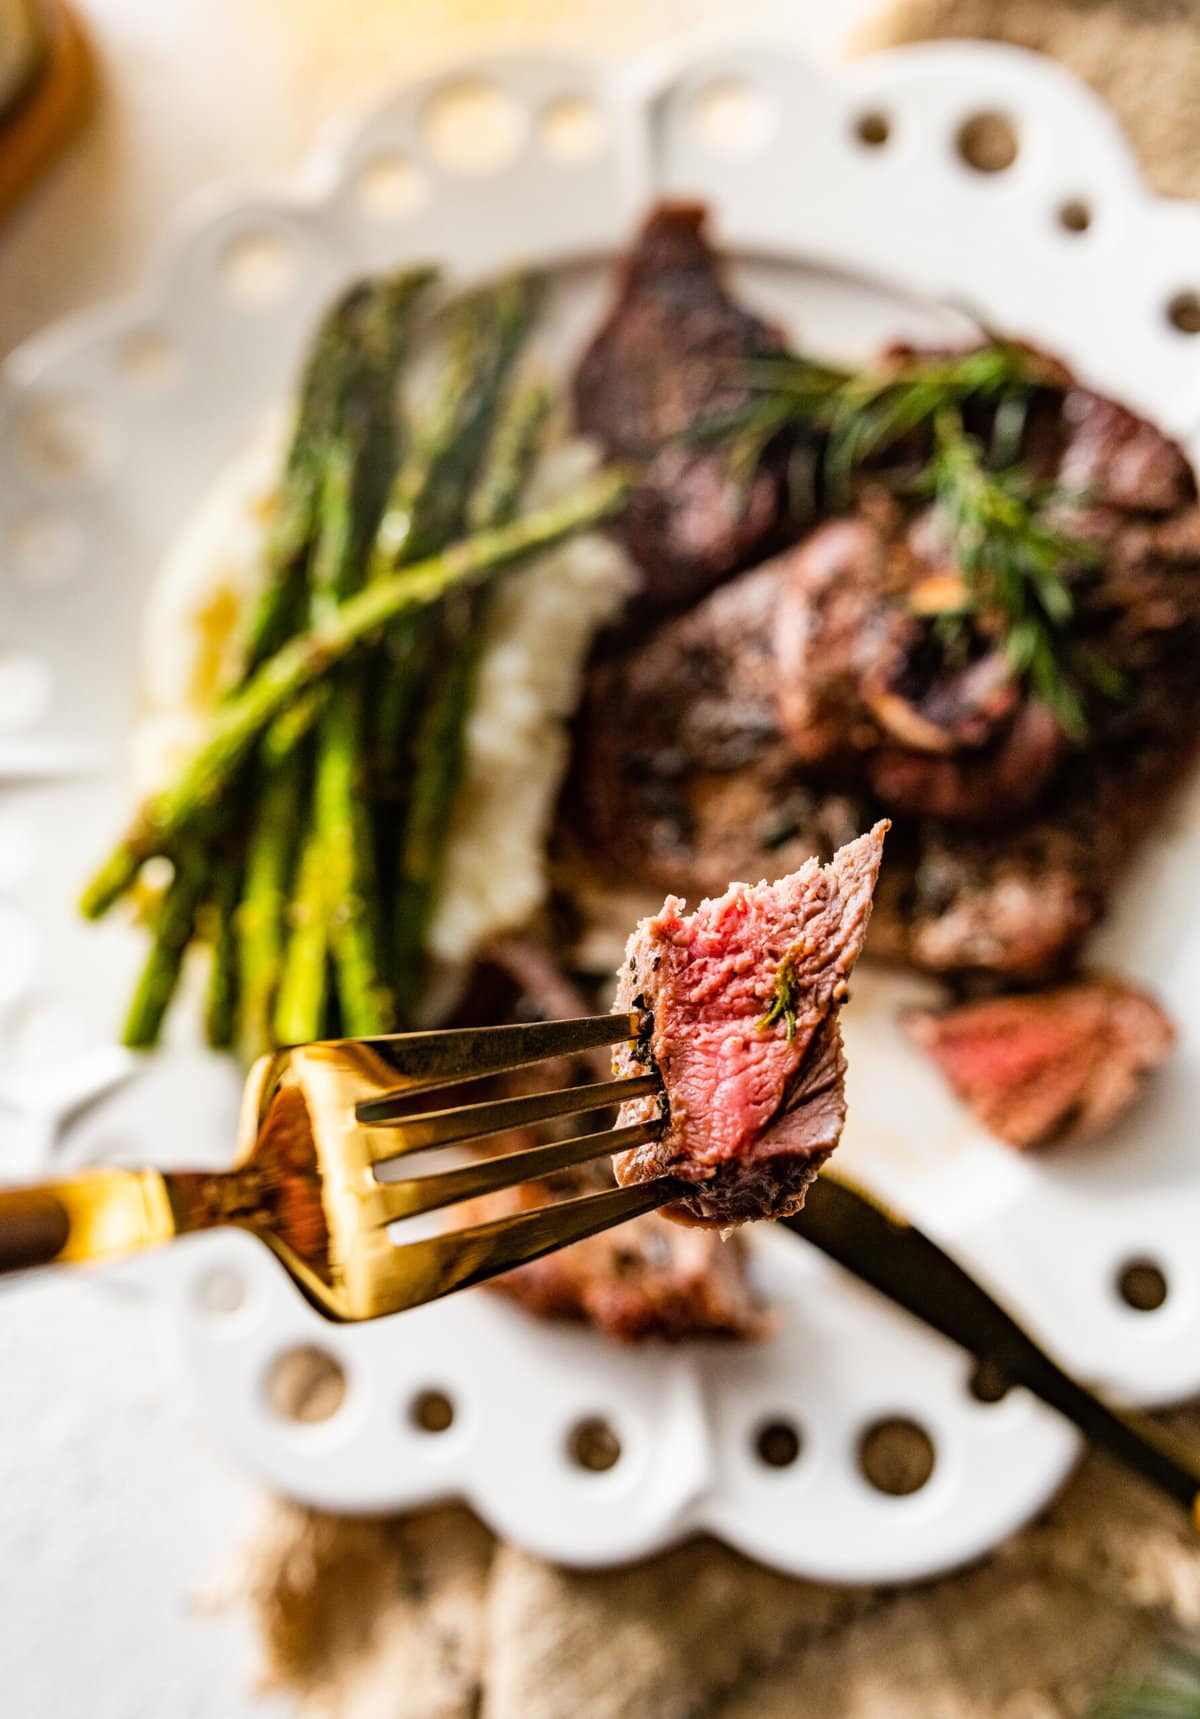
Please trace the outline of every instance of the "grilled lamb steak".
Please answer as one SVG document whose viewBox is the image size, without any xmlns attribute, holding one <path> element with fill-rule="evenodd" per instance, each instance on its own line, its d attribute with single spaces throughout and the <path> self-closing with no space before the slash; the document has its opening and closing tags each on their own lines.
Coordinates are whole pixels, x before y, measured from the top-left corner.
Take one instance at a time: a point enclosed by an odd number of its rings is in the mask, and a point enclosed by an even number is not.
<svg viewBox="0 0 1200 1719">
<path fill-rule="evenodd" d="M 1200 727 L 1200 519 L 1194 481 L 1179 449 L 1133 414 L 1073 384 L 1039 418 L 1030 454 L 1043 475 L 1092 485 L 1070 514 L 1069 532 L 1103 547 L 1102 564 L 1072 573 L 1080 641 L 1107 660 L 1121 680 L 1120 696 L 1090 695 L 1086 740 L 1070 743 L 1051 713 L 1011 680 L 994 641 L 981 632 L 950 662 L 922 610 L 930 590 L 958 578 L 929 507 L 865 484 L 852 517 L 830 521 L 762 567 L 737 576 L 631 651 L 595 667 L 582 717 L 568 803 L 575 847 L 566 859 L 596 877 L 704 893 L 731 876 L 777 872 L 828 854 L 852 832 L 887 814 L 896 822 L 871 948 L 933 971 L 1046 978 L 1068 969 L 1140 837 L 1187 763 Z"/>
<path fill-rule="evenodd" d="M 1175 1032 L 1159 1005 L 1139 989 L 1113 980 L 1091 979 L 1037 994 L 1005 996 L 966 1004 L 941 1013 L 915 1012 L 907 1019 L 910 1035 L 933 1059 L 958 1095 L 989 1131 L 1018 1148 L 1032 1148 L 1062 1139 L 1083 1139 L 1101 1132 L 1133 1101 L 1149 1073 L 1160 1066 L 1172 1050 Z"/>
<path fill-rule="evenodd" d="M 597 438 L 609 456 L 649 463 L 626 512 L 624 527 L 628 547 L 646 575 L 646 596 L 653 605 L 667 608 L 693 599 L 759 552 L 783 512 L 784 494 L 779 473 L 764 468 L 749 487 L 730 469 L 724 450 L 688 444 L 686 434 L 700 418 L 729 412 L 744 404 L 748 393 L 731 374 L 733 360 L 779 348 L 778 333 L 736 304 L 723 288 L 719 261 L 704 237 L 704 209 L 690 204 L 663 204 L 652 213 L 624 263 L 614 305 L 580 361 L 573 386 L 578 429 Z"/>
<path fill-rule="evenodd" d="M 694 1190 L 663 1213 L 684 1222 L 728 1226 L 756 1218 L 786 1215 L 800 1209 L 808 1186 L 839 1140 L 845 1116 L 844 1063 L 837 1014 L 866 934 L 886 823 L 841 849 L 826 868 L 812 862 L 774 884 L 733 884 L 719 899 L 703 901 L 691 916 L 673 896 L 657 915 L 640 923 L 630 938 L 614 1007 L 648 1012 L 651 1028 L 635 1045 L 619 1047 L 613 1059 L 618 1073 L 630 1075 L 647 1059 L 662 1074 L 667 1120 L 661 1137 L 616 1158 L 617 1179 L 625 1185 L 669 1174 Z M 659 1113 L 660 1099 L 650 1096 L 622 1106 L 621 1124 L 650 1120 Z"/>
<path fill-rule="evenodd" d="M 672 1342 L 697 1337 L 757 1338 L 768 1334 L 772 1321 L 748 1278 L 746 1252 L 736 1236 L 724 1240 L 712 1231 L 685 1229 L 653 1213 L 629 1221 L 615 1231 L 594 1236 L 520 1268 L 489 1285 L 537 1316 L 587 1323 L 606 1336 L 628 1343 L 655 1338 Z M 547 1189 L 536 1185 L 514 1191 L 505 1203 L 507 1209 L 518 1210 L 546 1203 Z M 580 1194 L 612 1184 L 598 1178 L 579 1181 Z"/>
</svg>

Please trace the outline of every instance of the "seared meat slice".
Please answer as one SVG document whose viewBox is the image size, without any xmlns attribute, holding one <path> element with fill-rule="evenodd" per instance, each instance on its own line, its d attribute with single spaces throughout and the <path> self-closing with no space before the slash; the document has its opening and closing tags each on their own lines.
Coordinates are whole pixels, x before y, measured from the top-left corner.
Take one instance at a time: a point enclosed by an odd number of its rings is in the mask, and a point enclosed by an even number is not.
<svg viewBox="0 0 1200 1719">
<path fill-rule="evenodd" d="M 777 522 L 784 503 L 779 474 L 764 469 L 748 487 L 718 448 L 689 445 L 684 436 L 699 420 L 743 406 L 748 395 L 732 373 L 737 359 L 779 347 L 778 334 L 734 302 L 722 284 L 718 261 L 703 235 L 704 211 L 698 206 L 665 204 L 651 214 L 624 265 L 614 306 L 580 360 L 573 385 L 578 428 L 597 438 L 611 457 L 650 462 L 625 514 L 623 529 L 632 554 L 646 573 L 648 598 L 659 607 L 675 606 L 695 597 L 754 555 Z"/>
<path fill-rule="evenodd" d="M 844 1061 L 836 1015 L 866 934 L 886 824 L 839 850 L 825 869 L 814 862 L 774 884 L 732 885 L 720 899 L 703 901 L 690 917 L 677 898 L 668 898 L 660 914 L 641 923 L 630 938 L 614 1008 L 648 1011 L 651 1029 L 636 1045 L 619 1047 L 613 1060 L 619 1074 L 633 1074 L 646 1059 L 662 1074 L 667 1116 L 661 1138 L 617 1157 L 616 1176 L 625 1185 L 668 1174 L 695 1189 L 664 1214 L 686 1222 L 724 1226 L 799 1210 L 807 1187 L 836 1145 L 844 1122 Z M 659 1113 L 660 1099 L 646 1097 L 622 1106 L 621 1124 L 650 1120 Z"/>
<path fill-rule="evenodd" d="M 969 1003 L 940 1014 L 919 1012 L 910 1015 L 907 1026 L 914 1042 L 929 1053 L 957 1093 L 989 1131 L 1020 1149 L 1040 1146 L 1059 1139 L 1083 1139 L 1104 1130 L 1133 1101 L 1148 1074 L 1163 1063 L 1174 1045 L 1175 1031 L 1159 1005 L 1145 993 L 1114 980 L 1082 980 L 1055 990 Z"/>
<path fill-rule="evenodd" d="M 490 1285 L 537 1316 L 584 1322 L 618 1341 L 633 1342 L 655 1338 L 673 1341 L 696 1337 L 762 1337 L 770 1331 L 770 1318 L 747 1276 L 746 1250 L 735 1235 L 726 1241 L 710 1231 L 682 1228 L 653 1213 L 630 1221 L 615 1231 L 591 1237 L 496 1280 Z M 536 1186 L 513 1191 L 505 1203 L 512 1211 L 546 1203 L 547 1189 Z"/>
</svg>

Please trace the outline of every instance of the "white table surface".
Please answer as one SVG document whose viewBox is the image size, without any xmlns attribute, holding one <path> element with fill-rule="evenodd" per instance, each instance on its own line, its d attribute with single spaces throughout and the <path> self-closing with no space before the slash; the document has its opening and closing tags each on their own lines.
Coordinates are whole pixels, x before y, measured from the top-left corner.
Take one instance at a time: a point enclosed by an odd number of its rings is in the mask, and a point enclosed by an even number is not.
<svg viewBox="0 0 1200 1719">
<path fill-rule="evenodd" d="M 253 1659 L 244 1618 L 209 1615 L 197 1601 L 219 1576 L 254 1519 L 254 1490 L 228 1469 L 193 1424 L 182 1383 L 150 1310 L 130 1298 L 80 1283 L 45 1280 L 0 1291 L 0 1709 L 8 1719 L 264 1719 L 284 1709 L 251 1698 Z M 829 58 L 870 0 L 553 0 L 99 0 L 80 5 L 97 53 L 102 90 L 96 113 L 83 137 L 0 234 L 0 354 L 51 319 L 136 284 L 162 233 L 190 194 L 214 180 L 286 173 L 327 119 L 462 51 L 507 43 L 633 54 L 677 39 L 754 29 Z M 0 1177 L 14 1147 L 13 1125 L 0 1108 Z"/>
</svg>

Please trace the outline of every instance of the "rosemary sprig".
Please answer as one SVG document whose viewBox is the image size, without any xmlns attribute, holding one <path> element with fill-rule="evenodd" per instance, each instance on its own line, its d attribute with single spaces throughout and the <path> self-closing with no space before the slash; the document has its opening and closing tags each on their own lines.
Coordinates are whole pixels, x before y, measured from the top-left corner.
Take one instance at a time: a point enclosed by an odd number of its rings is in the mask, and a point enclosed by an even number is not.
<svg viewBox="0 0 1200 1719">
<path fill-rule="evenodd" d="M 962 605 L 938 617 L 938 636 L 947 645 L 960 635 L 970 618 L 991 617 L 1001 628 L 1005 655 L 1013 674 L 1052 710 L 1068 737 L 1082 739 L 1086 726 L 1079 684 L 1085 680 L 1117 690 L 1103 664 L 1080 648 L 1072 630 L 1076 607 L 1069 572 L 1095 563 L 1096 549 L 1056 529 L 1046 512 L 1057 494 L 1012 465 L 992 470 L 979 441 L 966 432 L 959 410 L 944 405 L 934 417 L 934 451 L 920 486 L 932 494 L 952 541 L 964 588 Z"/>
<path fill-rule="evenodd" d="M 781 961 L 776 971 L 773 997 L 769 1008 L 757 1024 L 759 1032 L 765 1032 L 782 1021 L 786 1026 L 786 1040 L 790 1044 L 797 1030 L 801 988 L 801 982 L 794 956 L 788 952 Z"/>
<path fill-rule="evenodd" d="M 823 442 L 823 483 L 829 499 L 846 500 L 854 472 L 863 462 L 923 432 L 929 435 L 939 410 L 976 403 L 996 406 L 998 424 L 1007 442 L 1017 441 L 1032 394 L 1049 379 L 1043 362 L 1014 343 L 996 340 L 949 357 L 911 357 L 875 370 L 854 372 L 788 354 L 762 356 L 739 365 L 738 378 L 752 393 L 744 406 L 704 419 L 688 433 L 693 440 L 728 440 L 732 470 L 752 474 L 769 443 L 787 430 L 802 443 Z"/>
<path fill-rule="evenodd" d="M 1055 528 L 1049 509 L 1060 494 L 1031 480 L 1018 464 L 1028 411 L 1038 390 L 1057 384 L 1045 360 L 1012 342 L 993 338 L 975 349 L 945 357 L 913 357 L 858 374 L 785 353 L 744 362 L 738 376 L 752 394 L 744 406 L 694 427 L 693 437 L 726 441 L 731 471 L 750 479 L 769 444 L 786 435 L 807 476 L 819 470 L 826 505 L 849 502 L 854 474 L 870 459 L 898 452 L 916 468 L 905 476 L 917 493 L 931 494 L 941 512 L 962 576 L 962 603 L 936 619 L 937 637 L 948 647 L 961 637 L 969 621 L 980 621 L 998 631 L 1011 672 L 1052 710 L 1068 737 L 1082 739 L 1086 725 L 1081 689 L 1085 682 L 1114 696 L 1120 692 L 1119 676 L 1076 639 L 1071 572 L 1095 564 L 1096 550 Z M 972 408 L 987 407 L 991 423 L 987 449 L 966 428 Z"/>
</svg>

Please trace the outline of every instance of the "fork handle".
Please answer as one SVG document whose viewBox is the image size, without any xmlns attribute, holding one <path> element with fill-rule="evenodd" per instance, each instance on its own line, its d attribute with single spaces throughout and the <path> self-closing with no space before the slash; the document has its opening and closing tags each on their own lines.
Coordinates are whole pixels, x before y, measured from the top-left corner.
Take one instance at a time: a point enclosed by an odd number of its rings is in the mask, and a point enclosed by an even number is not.
<svg viewBox="0 0 1200 1719">
<path fill-rule="evenodd" d="M 70 1217 L 66 1208 L 51 1190 L 39 1188 L 20 1188 L 0 1192 L 0 1274 L 7 1274 L 53 1263 L 66 1245 L 70 1235 Z"/>
<path fill-rule="evenodd" d="M 154 1170 L 98 1170 L 50 1183 L 0 1188 L 0 1276 L 58 1263 L 112 1260 L 164 1242 L 177 1233 L 178 1226 L 164 1177 Z"/>
</svg>

